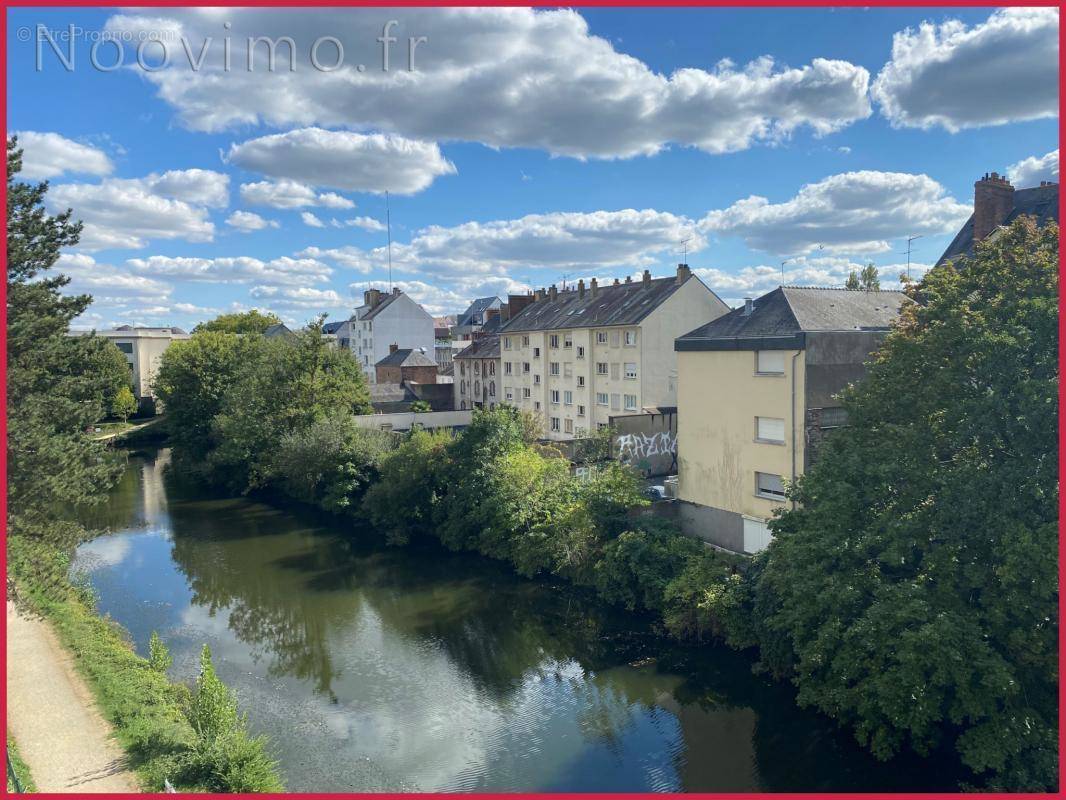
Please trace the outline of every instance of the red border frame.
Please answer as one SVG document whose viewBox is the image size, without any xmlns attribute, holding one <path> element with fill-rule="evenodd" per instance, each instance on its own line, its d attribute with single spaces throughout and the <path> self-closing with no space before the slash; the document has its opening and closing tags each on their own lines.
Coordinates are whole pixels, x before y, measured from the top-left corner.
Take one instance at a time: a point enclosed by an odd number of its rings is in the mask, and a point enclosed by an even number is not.
<svg viewBox="0 0 1066 800">
<path fill-rule="evenodd" d="M 934 8 L 961 7 L 1056 7 L 1060 8 L 1059 59 L 1059 137 L 1061 146 L 1066 125 L 1061 114 L 1066 91 L 1062 78 L 1066 69 L 1066 54 L 1063 49 L 1062 2 L 1055 0 L 997 3 L 992 0 L 923 2 L 912 0 L 844 0 L 835 4 L 819 0 L 754 0 L 731 2 L 720 0 L 670 0 L 660 4 L 649 0 L 583 0 L 565 5 L 537 0 L 522 2 L 518 0 L 455 0 L 446 3 L 433 0 L 398 0 L 388 3 L 353 0 L 318 0 L 306 6 L 292 0 L 238 0 L 234 2 L 202 0 L 140 0 L 134 7 L 341 7 L 364 8 L 397 7 L 591 7 L 716 8 L 861 7 L 889 8 L 894 7 Z M 4 35 L 0 43 L 0 124 L 7 131 L 8 42 L 8 8 L 54 8 L 65 7 L 118 8 L 125 3 L 83 0 L 0 0 L 0 18 Z M 1061 477 L 1066 467 L 1066 434 L 1063 427 L 1063 407 L 1066 394 L 1060 378 L 1066 367 L 1066 319 L 1061 312 L 1066 305 L 1066 288 L 1062 280 L 1065 261 L 1060 247 L 1059 282 L 1059 428 L 1057 432 L 1060 482 L 1059 503 L 1060 532 L 1058 569 L 1060 594 L 1066 573 L 1060 523 L 1066 508 L 1066 499 L 1061 488 Z M 1059 605 L 1059 654 L 1060 676 L 1059 699 L 1059 791 L 1054 793 L 991 793 L 980 795 L 987 798 L 1064 797 L 1061 767 L 1064 761 L 1063 724 L 1066 720 L 1061 672 L 1066 643 L 1062 630 L 1063 610 Z M 605 800 L 621 796 L 617 793 L 471 793 L 418 793 L 419 797 L 452 798 L 459 796 L 513 800 L 528 798 L 580 798 L 584 800 Z M 764 797 L 793 798 L 797 800 L 821 800 L 828 793 L 674 793 L 662 794 L 633 792 L 623 796 L 662 797 L 708 797 L 736 800 Z M 0 372 L 5 378 L 0 387 L 3 409 L 0 413 L 0 437 L 7 441 L 6 338 L 7 322 L 6 283 L 0 285 Z M 0 493 L 0 523 L 4 535 L 0 539 L 0 561 L 6 579 L 7 447 L 0 449 L 0 474 L 4 478 Z M 286 793 L 259 797 L 335 798 L 339 797 L 406 798 L 411 794 L 386 793 Z M 955 793 L 870 793 L 853 792 L 841 794 L 852 797 L 896 799 L 954 797 Z M 133 794 L 101 794 L 97 797 L 152 798 L 159 795 L 141 793 Z M 0 661 L 6 668 L 7 620 L 0 629 L 4 649 Z M 6 689 L 0 701 L 0 714 L 6 730 L 7 700 Z M 6 223 L 2 232 L 5 270 L 7 237 Z M 189 797 L 233 797 L 225 794 L 193 794 Z M 1060 191 L 1060 220 L 1066 207 L 1066 199 Z M 61 793 L 41 793 L 42 797 L 67 797 Z M 0 194 L 6 208 L 6 179 Z M 1 796 L 7 797 L 6 784 Z"/>
</svg>

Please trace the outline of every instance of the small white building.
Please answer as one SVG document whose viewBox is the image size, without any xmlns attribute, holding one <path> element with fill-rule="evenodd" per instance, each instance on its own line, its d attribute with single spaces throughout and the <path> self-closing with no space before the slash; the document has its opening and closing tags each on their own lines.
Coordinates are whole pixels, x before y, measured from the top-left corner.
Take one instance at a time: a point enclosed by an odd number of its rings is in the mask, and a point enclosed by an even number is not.
<svg viewBox="0 0 1066 800">
<path fill-rule="evenodd" d="M 163 353 L 173 341 L 191 338 L 189 334 L 177 327 L 133 327 L 124 325 L 112 330 L 97 331 L 96 335 L 111 340 L 125 356 L 130 368 L 134 395 L 139 400 L 143 398 L 155 398 L 153 383 Z"/>
<path fill-rule="evenodd" d="M 370 384 L 376 382 L 375 365 L 389 354 L 391 344 L 400 349 L 422 350 L 427 353 L 435 352 L 434 319 L 424 308 L 398 289 L 394 289 L 390 295 L 374 288 L 364 291 L 364 304 L 356 309 L 352 317 L 335 330 L 338 346 L 348 348 L 360 364 Z"/>
</svg>

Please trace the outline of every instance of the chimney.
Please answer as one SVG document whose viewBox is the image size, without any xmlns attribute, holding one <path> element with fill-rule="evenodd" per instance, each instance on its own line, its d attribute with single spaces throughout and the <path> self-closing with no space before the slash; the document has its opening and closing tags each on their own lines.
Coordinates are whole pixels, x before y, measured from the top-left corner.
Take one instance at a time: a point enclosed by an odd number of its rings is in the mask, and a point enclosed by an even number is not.
<svg viewBox="0 0 1066 800">
<path fill-rule="evenodd" d="M 393 343 L 389 345 L 389 350 L 390 354 L 395 353 L 398 349 L 398 345 L 397 343 Z"/>
<path fill-rule="evenodd" d="M 511 318 L 516 317 L 525 308 L 533 302 L 533 298 L 532 294 L 518 295 L 509 294 L 507 306 L 509 310 L 509 314 Z"/>
<path fill-rule="evenodd" d="M 1014 188 L 1006 178 L 993 171 L 975 183 L 973 226 L 973 242 L 980 242 L 1004 222 L 1014 207 Z"/>
<path fill-rule="evenodd" d="M 679 285 L 688 280 L 692 274 L 688 265 L 684 263 L 680 263 L 677 267 L 676 283 Z"/>
<path fill-rule="evenodd" d="M 613 281 L 613 285 L 616 286 L 620 285 L 620 282 L 618 278 L 616 276 Z"/>
<path fill-rule="evenodd" d="M 534 302 L 538 302 L 544 299 L 545 293 L 543 288 L 535 290 L 533 296 Z"/>
<path fill-rule="evenodd" d="M 502 322 L 507 322 L 510 318 L 510 307 L 509 303 L 503 303 L 500 307 L 499 311 Z"/>
<path fill-rule="evenodd" d="M 402 291 L 398 287 L 394 287 L 392 291 L 392 294 L 398 296 L 401 292 Z"/>
<path fill-rule="evenodd" d="M 648 269 L 644 270 L 642 278 L 643 288 L 648 289 L 651 285 L 651 275 Z"/>
<path fill-rule="evenodd" d="M 743 299 L 745 302 L 743 314 L 745 316 L 749 316 L 753 313 L 754 309 L 754 305 L 753 298 L 747 297 Z"/>
<path fill-rule="evenodd" d="M 577 286 L 578 298 L 584 298 L 585 292 L 585 285 L 583 279 L 579 279 Z"/>
<path fill-rule="evenodd" d="M 487 324 L 495 317 L 500 316 L 501 309 L 490 308 L 486 309 L 485 316 L 485 324 Z"/>
<path fill-rule="evenodd" d="M 632 283 L 632 277 L 628 275 L 625 278 L 625 284 L 629 284 Z"/>
<path fill-rule="evenodd" d="M 592 298 L 598 296 L 598 282 L 596 278 L 592 278 L 590 282 L 590 289 Z"/>
<path fill-rule="evenodd" d="M 549 292 L 549 296 L 552 301 L 556 300 L 558 292 L 555 284 L 550 286 Z"/>
<path fill-rule="evenodd" d="M 372 309 L 378 305 L 381 299 L 381 292 L 377 289 L 369 289 L 364 292 L 364 304 Z"/>
</svg>

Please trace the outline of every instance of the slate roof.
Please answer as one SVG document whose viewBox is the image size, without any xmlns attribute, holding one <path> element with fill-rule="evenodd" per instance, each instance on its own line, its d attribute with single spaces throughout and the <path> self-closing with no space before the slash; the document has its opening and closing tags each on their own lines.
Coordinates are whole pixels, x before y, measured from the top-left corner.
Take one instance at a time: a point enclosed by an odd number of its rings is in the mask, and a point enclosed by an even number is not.
<svg viewBox="0 0 1066 800">
<path fill-rule="evenodd" d="M 362 316 L 359 317 L 358 310 L 356 315 L 357 319 L 363 321 L 372 320 L 386 308 L 402 296 L 402 293 L 396 293 L 392 294 L 384 295 L 375 307 L 366 311 Z M 359 308 L 366 308 L 364 306 Z"/>
<path fill-rule="evenodd" d="M 461 359 L 484 358 L 496 358 L 500 357 L 500 339 L 499 335 L 486 335 L 474 340 L 470 345 L 454 356 L 455 360 Z"/>
<path fill-rule="evenodd" d="M 292 331 L 285 325 L 281 323 L 277 323 L 269 326 L 264 330 L 263 335 L 267 337 L 286 336 L 292 335 Z"/>
<path fill-rule="evenodd" d="M 592 327 L 600 327 L 637 324 L 673 294 L 679 286 L 675 276 L 651 280 L 647 289 L 641 280 L 615 285 L 600 286 L 596 295 L 587 287 L 582 298 L 576 289 L 559 292 L 555 300 L 548 297 L 530 304 L 500 329 L 506 333 Z"/>
<path fill-rule="evenodd" d="M 874 331 L 888 329 L 904 302 L 910 302 L 904 293 L 896 291 L 851 291 L 843 289 L 807 287 L 779 287 L 754 301 L 753 312 L 749 314 L 741 307 L 678 338 L 675 342 L 675 350 L 770 348 L 768 341 L 787 339 L 794 346 L 803 346 L 798 336 L 807 332 Z"/>
<path fill-rule="evenodd" d="M 403 348 L 390 353 L 382 359 L 376 362 L 375 366 L 393 366 L 408 367 L 429 366 L 436 367 L 436 362 L 418 350 Z"/>
<path fill-rule="evenodd" d="M 335 334 L 344 323 L 346 321 L 342 320 L 342 321 L 329 322 L 322 325 L 322 332 L 325 334 Z"/>
<path fill-rule="evenodd" d="M 1042 186 L 1016 190 L 1013 195 L 1014 207 L 1003 224 L 1008 225 L 1023 214 L 1035 217 L 1039 227 L 1052 220 L 1059 222 L 1058 183 Z M 974 246 L 973 235 L 974 218 L 972 214 L 937 262 L 937 266 L 959 257 L 972 255 Z"/>
<path fill-rule="evenodd" d="M 472 318 L 477 314 L 482 313 L 502 301 L 496 296 L 481 298 L 475 299 L 459 317 L 457 323 L 458 326 L 464 326 L 477 324 Z"/>
</svg>

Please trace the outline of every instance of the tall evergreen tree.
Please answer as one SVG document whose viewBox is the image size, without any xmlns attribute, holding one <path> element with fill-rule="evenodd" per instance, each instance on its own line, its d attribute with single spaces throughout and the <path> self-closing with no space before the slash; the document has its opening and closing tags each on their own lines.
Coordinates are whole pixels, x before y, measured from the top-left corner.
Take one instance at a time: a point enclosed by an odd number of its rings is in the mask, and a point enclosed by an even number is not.
<svg viewBox="0 0 1066 800">
<path fill-rule="evenodd" d="M 7 425 L 9 532 L 43 533 L 50 527 L 44 524 L 59 517 L 69 506 L 92 502 L 111 486 L 122 466 L 117 454 L 86 436 L 86 431 L 103 416 L 118 379 L 114 368 L 99 369 L 100 364 L 116 364 L 105 349 L 115 346 L 94 336 L 68 337 L 69 323 L 91 304 L 91 296 L 61 294 L 70 278 L 51 272 L 63 248 L 78 244 L 82 223 L 72 221 L 70 209 L 53 217 L 43 207 L 48 182 L 32 185 L 15 180 L 22 164 L 22 154 L 14 137 L 7 144 Z"/>
</svg>

